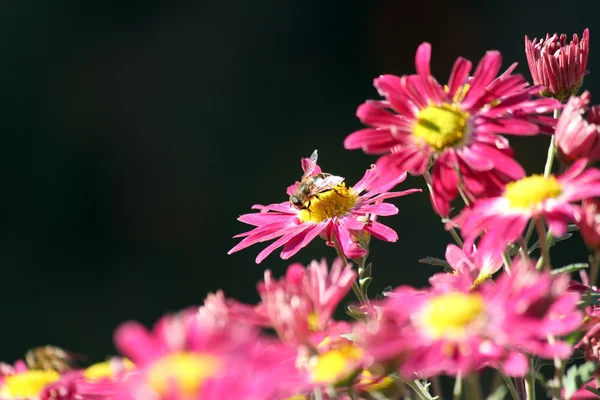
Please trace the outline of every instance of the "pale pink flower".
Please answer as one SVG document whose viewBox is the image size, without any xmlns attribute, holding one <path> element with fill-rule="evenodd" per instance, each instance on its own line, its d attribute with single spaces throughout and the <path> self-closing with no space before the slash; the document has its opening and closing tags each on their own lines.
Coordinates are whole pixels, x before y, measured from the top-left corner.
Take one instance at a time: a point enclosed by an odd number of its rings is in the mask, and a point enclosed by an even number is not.
<svg viewBox="0 0 600 400">
<path fill-rule="evenodd" d="M 426 377 L 442 373 L 454 375 L 460 373 L 464 375 L 485 366 L 499 368 L 507 374 L 522 377 L 528 370 L 526 353 L 538 355 L 545 358 L 568 358 L 572 351 L 571 346 L 557 338 L 575 330 L 582 321 L 582 314 L 577 308 L 579 294 L 566 291 L 570 279 L 566 276 L 553 277 L 549 272 L 538 272 L 532 263 L 519 262 L 512 266 L 512 275 L 503 274 L 496 282 L 486 281 L 475 290 L 457 290 L 441 291 L 434 289 L 420 291 L 406 286 L 395 289 L 381 304 L 382 309 L 380 318 L 369 323 L 360 337 L 360 341 L 375 362 L 398 361 L 400 374 L 408 379 L 416 375 Z"/>
<path fill-rule="evenodd" d="M 470 200 L 498 193 L 505 182 L 521 178 L 525 171 L 513 158 L 513 153 L 506 139 L 498 134 L 534 135 L 543 130 L 551 132 L 545 125 L 554 125 L 552 118 L 539 115 L 560 107 L 559 102 L 552 99 L 532 98 L 540 91 L 540 87 L 529 87 L 522 75 L 512 74 L 516 63 L 498 77 L 502 61 L 499 51 L 489 51 L 480 61 L 472 78 L 468 77 L 473 63 L 463 58 L 457 58 L 447 86 L 440 85 L 430 73 L 431 44 L 423 43 L 416 52 L 416 75 L 401 76 L 382 75 L 373 82 L 385 101 L 367 101 L 358 108 L 357 115 L 368 128 L 354 132 L 343 143 L 348 150 L 362 148 L 367 154 L 382 154 L 377 163 L 380 180 L 391 179 L 405 170 L 414 175 L 424 175 L 432 161 L 432 199 L 436 212 L 444 217 L 448 215 L 451 201 L 458 196 L 459 180 L 464 187 L 463 191 Z"/>
<path fill-rule="evenodd" d="M 566 164 L 570 164 L 580 158 L 587 158 L 589 162 L 594 162 L 600 160 L 600 106 L 595 105 L 590 108 L 590 93 L 586 90 L 580 97 L 572 96 L 565 106 L 557 123 L 555 134 L 556 144 L 558 148 L 560 157 Z"/>
<path fill-rule="evenodd" d="M 475 246 L 467 244 L 464 251 L 455 245 L 451 244 L 447 246 L 445 257 L 449 265 L 455 271 L 452 273 L 438 273 L 433 275 L 429 280 L 432 286 L 439 288 L 464 288 L 469 289 L 474 288 L 489 279 L 501 268 L 503 261 L 500 253 L 492 251 L 488 249 L 475 249 Z"/>
<path fill-rule="evenodd" d="M 564 102 L 572 95 L 578 92 L 582 84 L 584 76 L 587 72 L 586 67 L 589 55 L 589 29 L 585 29 L 581 39 L 575 33 L 571 42 L 567 44 L 567 36 L 563 34 L 546 35 L 546 40 L 542 39 L 538 42 L 536 37 L 532 42 L 525 35 L 525 50 L 529 67 L 535 84 L 545 86 L 542 95 L 556 98 Z"/>
<path fill-rule="evenodd" d="M 530 219 L 543 219 L 555 237 L 564 236 L 567 231 L 567 223 L 580 221 L 581 207 L 574 203 L 583 199 L 600 196 L 600 170 L 593 168 L 586 169 L 587 160 L 581 159 L 575 163 L 563 174 L 559 176 L 550 175 L 546 178 L 540 175 L 534 175 L 506 185 L 502 195 L 479 200 L 471 207 L 465 209 L 450 223 L 459 227 L 467 242 L 473 243 L 481 233 L 480 247 L 501 252 L 507 245 L 516 242 L 525 229 Z"/>
<path fill-rule="evenodd" d="M 245 238 L 227 253 L 233 253 L 257 243 L 278 239 L 261 251 L 255 261 L 259 263 L 276 249 L 282 246 L 281 258 L 288 259 L 321 234 L 326 240 L 328 245 L 333 246 L 335 240 L 347 258 L 353 259 L 365 256 L 368 252 L 360 243 L 364 235 L 372 235 L 382 240 L 393 242 L 397 240 L 396 231 L 374 220 L 378 216 L 386 216 L 398 214 L 398 210 L 394 205 L 382 202 L 386 199 L 397 197 L 420 191 L 420 189 L 411 189 L 399 192 L 389 192 L 393 187 L 406 179 L 406 173 L 399 174 L 392 180 L 376 187 L 364 194 L 360 195 L 375 178 L 375 167 L 373 166 L 355 186 L 347 188 L 343 182 L 333 189 L 319 194 L 319 198 L 312 198 L 310 208 L 300 210 L 292 206 L 289 201 L 266 206 L 256 205 L 251 207 L 261 212 L 239 216 L 239 221 L 255 226 L 253 230 L 234 236 Z"/>
</svg>

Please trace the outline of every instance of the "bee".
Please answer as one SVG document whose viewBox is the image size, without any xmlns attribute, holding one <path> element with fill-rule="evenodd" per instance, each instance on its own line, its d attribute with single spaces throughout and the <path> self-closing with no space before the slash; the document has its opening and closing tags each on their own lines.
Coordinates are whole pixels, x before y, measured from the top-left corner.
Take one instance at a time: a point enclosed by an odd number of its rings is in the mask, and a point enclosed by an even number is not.
<svg viewBox="0 0 600 400">
<path fill-rule="evenodd" d="M 75 354 L 55 346 L 46 345 L 46 346 L 37 347 L 29 350 L 25 356 L 26 363 L 29 369 L 42 370 L 55 370 L 58 372 L 64 372 L 73 370 L 75 367 L 75 361 L 82 357 Z"/>
<path fill-rule="evenodd" d="M 331 190 L 344 181 L 343 177 L 333 175 L 321 172 L 317 174 L 313 175 L 317 164 L 318 153 L 315 149 L 309 160 L 303 159 L 302 165 L 304 173 L 300 182 L 297 186 L 293 194 L 290 195 L 289 200 L 293 207 L 300 210 L 309 208 L 311 200 L 314 196 L 318 198 L 318 194 Z"/>
</svg>

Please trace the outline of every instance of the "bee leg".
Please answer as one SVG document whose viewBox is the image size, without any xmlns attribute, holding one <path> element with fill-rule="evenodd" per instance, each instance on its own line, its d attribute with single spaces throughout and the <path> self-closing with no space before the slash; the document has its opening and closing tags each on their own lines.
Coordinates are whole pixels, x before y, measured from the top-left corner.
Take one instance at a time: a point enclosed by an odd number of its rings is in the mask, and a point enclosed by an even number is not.
<svg viewBox="0 0 600 400">
<path fill-rule="evenodd" d="M 345 198 L 346 198 L 348 197 L 341 194 L 337 191 L 338 190 L 334 188 L 330 189 L 332 190 L 339 196 Z"/>
</svg>

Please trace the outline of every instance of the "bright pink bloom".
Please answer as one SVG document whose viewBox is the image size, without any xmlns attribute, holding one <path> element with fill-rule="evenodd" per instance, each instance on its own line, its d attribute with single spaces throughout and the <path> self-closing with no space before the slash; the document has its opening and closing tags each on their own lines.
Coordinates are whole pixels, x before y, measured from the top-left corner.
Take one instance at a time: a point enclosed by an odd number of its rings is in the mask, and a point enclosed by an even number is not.
<svg viewBox="0 0 600 400">
<path fill-rule="evenodd" d="M 542 85 L 546 88 L 542 92 L 543 96 L 554 97 L 565 102 L 569 97 L 579 91 L 585 74 L 589 53 L 589 29 L 585 29 L 582 36 L 581 41 L 575 33 L 571 42 L 567 45 L 567 37 L 564 33 L 559 36 L 555 34 L 551 37 L 547 33 L 546 40 L 542 39 L 538 42 L 536 37 L 532 42 L 525 35 L 525 50 L 529 67 L 535 85 Z"/>
<path fill-rule="evenodd" d="M 115 400 L 150 400 L 199 398 L 207 400 L 248 398 L 254 400 L 283 398 L 306 387 L 306 376 L 295 368 L 296 351 L 277 342 L 258 336 L 258 332 L 248 326 L 229 324 L 226 329 L 213 326 L 208 329 L 202 325 L 202 320 L 193 308 L 177 314 L 163 317 L 150 332 L 138 323 L 130 322 L 120 325 L 115 334 L 115 342 L 118 348 L 138 366 L 137 373 L 119 387 L 115 396 Z"/>
<path fill-rule="evenodd" d="M 588 247 L 596 250 L 600 249 L 600 200 L 595 198 L 593 199 L 585 199 L 582 203 L 582 209 L 580 221 L 578 223 L 578 227 L 582 237 Z"/>
<path fill-rule="evenodd" d="M 556 126 L 555 137 L 556 143 L 561 157 L 568 165 L 580 158 L 587 158 L 591 163 L 600 160 L 600 106 L 595 105 L 590 108 L 590 93 L 586 91 L 579 97 L 573 96 L 569 100 L 562 112 Z M 587 111 L 587 117 L 583 117 Z"/>
<path fill-rule="evenodd" d="M 368 128 L 353 133 L 347 137 L 344 144 L 347 149 L 362 149 L 369 154 L 383 154 L 376 163 L 382 180 L 390 179 L 405 171 L 422 176 L 427 170 L 430 162 L 434 162 L 432 174 L 432 199 L 437 213 L 446 217 L 450 209 L 449 203 L 458 196 L 459 170 L 465 193 L 471 200 L 498 193 L 505 182 L 521 178 L 524 174 L 522 167 L 515 161 L 507 140 L 497 134 L 534 135 L 544 129 L 540 125 L 554 123 L 551 118 L 540 116 L 559 107 L 559 103 L 551 99 L 532 99 L 539 91 L 540 87 L 529 87 L 521 75 L 512 74 L 515 64 L 498 77 L 502 60 L 498 51 L 487 52 L 478 65 L 473 77 L 468 77 L 473 63 L 463 58 L 457 58 L 447 86 L 440 85 L 430 73 L 431 45 L 424 42 L 416 52 L 416 75 L 401 76 L 383 75 L 375 80 L 375 86 L 385 101 L 368 101 L 358 108 L 357 115 Z"/>
<path fill-rule="evenodd" d="M 575 163 L 562 175 L 556 177 L 552 175 L 546 178 L 539 175 L 534 175 L 506 185 L 504 192 L 501 196 L 478 200 L 472 207 L 465 209 L 451 222 L 461 229 L 462 235 L 472 244 L 479 234 L 483 234 L 479 247 L 502 251 L 506 245 L 513 243 L 521 236 L 531 218 L 544 220 L 555 237 L 563 236 L 567 231 L 567 223 L 580 221 L 581 207 L 573 203 L 588 198 L 600 196 L 600 170 L 593 168 L 586 169 L 587 160 L 583 159 Z"/>
<path fill-rule="evenodd" d="M 570 279 L 565 276 L 552 277 L 549 272 L 539 272 L 531 263 L 518 263 L 512 266 L 512 275 L 503 274 L 496 282 L 486 281 L 475 290 L 461 290 L 439 291 L 434 288 L 426 291 L 419 291 L 409 287 L 396 288 L 381 305 L 382 309 L 380 319 L 371 321 L 360 339 L 375 362 L 398 360 L 401 375 L 407 378 L 413 377 L 415 373 L 420 376 L 430 376 L 442 373 L 454 375 L 460 372 L 464 375 L 487 365 L 501 369 L 509 375 L 523 376 L 528 368 L 525 352 L 547 358 L 558 357 L 565 360 L 571 353 L 573 348 L 556 338 L 574 331 L 582 321 L 582 314 L 577 308 L 579 294 L 566 291 Z"/>
<path fill-rule="evenodd" d="M 255 262 L 259 263 L 277 248 L 284 246 L 280 257 L 287 260 L 319 235 L 324 236 L 328 245 L 333 246 L 333 239 L 337 242 L 346 257 L 352 259 L 363 257 L 368 253 L 362 245 L 364 235 L 372 235 L 385 241 L 394 242 L 398 239 L 395 231 L 374 220 L 378 216 L 386 216 L 398 214 L 398 210 L 394 205 L 382 202 L 386 199 L 402 196 L 419 191 L 421 189 L 412 189 L 399 192 L 388 192 L 395 186 L 406 178 L 406 174 L 399 174 L 392 180 L 371 190 L 364 194 L 360 195 L 375 178 L 375 167 L 373 166 L 356 185 L 347 189 L 343 183 L 311 200 L 310 208 L 299 210 L 292 206 L 290 201 L 266 206 L 256 205 L 251 207 L 261 212 L 239 216 L 239 221 L 255 226 L 252 230 L 235 236 L 245 238 L 227 253 L 231 254 L 254 244 L 278 238 L 258 255 Z"/>
<path fill-rule="evenodd" d="M 438 273 L 433 275 L 429 280 L 432 286 L 443 290 L 445 288 L 464 288 L 468 289 L 475 288 L 488 279 L 501 268 L 503 261 L 500 253 L 495 252 L 484 249 L 476 250 L 475 246 L 467 245 L 464 251 L 455 245 L 449 244 L 446 250 L 446 259 L 454 271 L 454 273 Z"/>
</svg>

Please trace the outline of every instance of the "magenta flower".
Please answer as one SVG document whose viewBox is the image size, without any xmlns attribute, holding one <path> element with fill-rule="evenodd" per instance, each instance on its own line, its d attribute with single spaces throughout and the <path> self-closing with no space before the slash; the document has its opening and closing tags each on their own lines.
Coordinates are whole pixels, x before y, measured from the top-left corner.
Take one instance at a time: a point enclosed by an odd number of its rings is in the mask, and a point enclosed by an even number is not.
<svg viewBox="0 0 600 400">
<path fill-rule="evenodd" d="M 150 332 L 136 322 L 128 322 L 120 326 L 115 333 L 115 345 L 134 362 L 138 368 L 136 374 L 120 385 L 115 396 L 115 400 L 150 400 L 199 398 L 207 400 L 247 398 L 251 400 L 284 398 L 294 392 L 305 388 L 307 377 L 295 368 L 296 351 L 277 342 L 259 336 L 257 331 L 248 326 L 229 324 L 226 329 L 206 329 L 194 309 L 188 309 L 178 314 L 163 317 Z"/>
<path fill-rule="evenodd" d="M 585 29 L 581 39 L 574 33 L 572 41 L 567 45 L 567 37 L 564 33 L 559 36 L 555 34 L 551 37 L 547 33 L 546 40 L 542 39 L 538 42 L 536 37 L 532 42 L 525 35 L 525 50 L 529 67 L 535 85 L 545 86 L 542 95 L 556 98 L 563 102 L 578 92 L 582 84 L 584 75 L 587 73 L 586 69 L 589 53 L 589 29 Z"/>
<path fill-rule="evenodd" d="M 381 319 L 371 321 L 360 340 L 364 343 L 367 353 L 377 362 L 395 361 L 399 363 L 399 373 L 408 379 L 416 374 L 423 377 L 438 374 L 467 374 L 484 366 L 500 368 L 504 373 L 515 376 L 523 376 L 528 370 L 526 354 L 534 354 L 546 358 L 568 358 L 572 351 L 571 346 L 557 338 L 576 330 L 583 318 L 582 314 L 577 308 L 579 294 L 566 291 L 570 279 L 566 276 L 553 276 L 548 272 L 538 272 L 533 264 L 523 262 L 512 265 L 512 275 L 503 274 L 496 282 L 486 281 L 476 291 L 462 290 L 439 291 L 434 288 L 426 291 L 419 291 L 406 286 L 395 289 L 381 304 Z"/>
<path fill-rule="evenodd" d="M 367 251 L 362 244 L 365 235 L 372 235 L 382 240 L 394 242 L 398 239 L 395 231 L 375 220 L 377 216 L 386 216 L 398 214 L 398 210 L 394 205 L 382 202 L 386 199 L 401 196 L 420 191 L 420 189 L 411 189 L 399 192 L 388 192 L 407 177 L 405 173 L 397 175 L 393 180 L 376 187 L 364 194 L 360 195 L 375 178 L 375 167 L 373 166 L 356 185 L 348 188 L 342 183 L 327 191 L 321 193 L 310 201 L 310 206 L 304 209 L 297 209 L 288 202 L 273 204 L 267 206 L 257 205 L 251 207 L 261 212 L 239 216 L 239 221 L 255 226 L 253 230 L 234 236 L 245 238 L 227 253 L 228 255 L 257 243 L 278 238 L 263 250 L 255 259 L 258 264 L 276 249 L 282 246 L 281 258 L 288 259 L 319 235 L 324 236 L 328 245 L 333 246 L 335 240 L 346 257 L 353 259 L 365 256 Z"/>
<path fill-rule="evenodd" d="M 559 107 L 559 103 L 551 99 L 532 99 L 539 91 L 539 87 L 529 87 L 521 75 L 512 74 L 516 63 L 498 77 L 502 60 L 499 52 L 489 50 L 478 64 L 473 77 L 468 77 L 473 64 L 464 58 L 457 58 L 446 87 L 439 84 L 430 73 L 431 45 L 423 42 L 416 52 L 416 75 L 401 76 L 384 75 L 376 79 L 374 83 L 380 94 L 386 98 L 382 101 L 367 101 L 358 108 L 357 115 L 364 124 L 371 127 L 353 133 L 347 137 L 344 144 L 347 149 L 362 149 L 369 154 L 383 154 L 377 162 L 380 179 L 387 180 L 405 171 L 415 175 L 424 175 L 432 161 L 432 200 L 436 213 L 446 217 L 450 210 L 450 202 L 458 196 L 459 180 L 464 187 L 465 194 L 470 200 L 499 193 L 504 182 L 521 178 L 524 174 L 522 167 L 515 161 L 507 140 L 497 134 L 534 135 L 544 129 L 540 125 L 553 123 L 551 118 L 540 116 Z"/>
<path fill-rule="evenodd" d="M 456 289 L 461 288 L 470 289 L 475 288 L 490 278 L 501 268 L 503 261 L 500 253 L 491 251 L 484 249 L 477 250 L 473 245 L 466 245 L 464 251 L 455 245 L 451 244 L 447 246 L 445 257 L 454 273 L 438 273 L 433 275 L 429 280 L 432 286 L 442 290 L 452 288 Z"/>
<path fill-rule="evenodd" d="M 600 106 L 595 105 L 590 108 L 590 93 L 586 90 L 580 97 L 573 96 L 569 100 L 563 110 L 556 126 L 555 137 L 556 143 L 561 157 L 568 165 L 580 158 L 587 158 L 591 163 L 600 160 Z M 587 116 L 583 116 L 587 111 Z"/>
<path fill-rule="evenodd" d="M 507 184 L 501 196 L 478 200 L 471 208 L 464 209 L 451 223 L 459 227 L 467 242 L 473 243 L 481 233 L 480 247 L 487 248 L 491 251 L 503 251 L 505 246 L 517 241 L 531 218 L 544 220 L 555 237 L 565 235 L 568 222 L 579 222 L 581 207 L 573 203 L 588 198 L 600 196 L 600 170 L 593 168 L 586 169 L 587 160 L 583 159 L 573 164 L 563 175 L 544 177 L 540 175 L 533 175 Z"/>
</svg>

